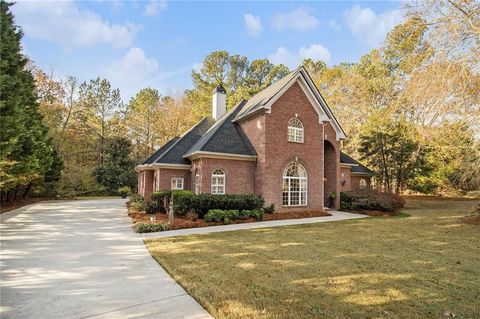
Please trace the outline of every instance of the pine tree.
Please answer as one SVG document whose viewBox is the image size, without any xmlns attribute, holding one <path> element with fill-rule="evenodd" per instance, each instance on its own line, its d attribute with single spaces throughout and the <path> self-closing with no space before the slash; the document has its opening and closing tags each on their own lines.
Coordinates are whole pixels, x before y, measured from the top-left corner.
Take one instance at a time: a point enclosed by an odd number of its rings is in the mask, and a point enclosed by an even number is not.
<svg viewBox="0 0 480 319">
<path fill-rule="evenodd" d="M 56 150 L 48 135 L 48 130 L 44 125 L 39 111 L 33 76 L 30 71 L 26 69 L 27 58 L 22 55 L 20 42 L 23 35 L 22 30 L 14 24 L 14 18 L 10 10 L 11 4 L 0 0 L 0 116 L 2 121 L 0 143 L 0 174 L 1 180 L 0 184 L 2 200 L 11 200 L 28 195 L 32 187 L 44 185 L 47 172 L 49 181 L 57 180 L 63 164 L 56 154 Z"/>
</svg>

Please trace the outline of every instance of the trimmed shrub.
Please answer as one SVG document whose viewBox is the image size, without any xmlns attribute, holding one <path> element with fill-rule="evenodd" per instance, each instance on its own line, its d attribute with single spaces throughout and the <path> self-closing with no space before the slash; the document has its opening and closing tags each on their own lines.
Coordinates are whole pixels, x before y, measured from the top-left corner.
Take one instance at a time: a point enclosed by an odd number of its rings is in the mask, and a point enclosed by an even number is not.
<svg viewBox="0 0 480 319">
<path fill-rule="evenodd" d="M 126 196 L 131 194 L 132 192 L 131 188 L 128 186 L 123 186 L 119 188 L 118 188 L 117 192 L 123 197 L 121 198 L 125 198 Z"/>
<path fill-rule="evenodd" d="M 134 193 L 129 196 L 129 200 L 131 203 L 136 202 L 143 202 L 144 200 L 144 198 L 140 195 L 138 193 Z"/>
<path fill-rule="evenodd" d="M 194 194 L 191 192 L 182 191 L 182 192 L 173 192 L 174 202 L 174 209 L 176 214 L 181 215 L 185 215 L 193 209 L 198 214 L 199 218 L 202 218 L 211 210 L 217 209 L 222 210 L 248 210 L 259 209 L 263 207 L 264 201 L 261 196 L 253 194 L 235 194 L 224 195 L 202 194 Z"/>
<path fill-rule="evenodd" d="M 170 190 L 160 190 L 162 191 L 157 191 L 152 193 L 151 196 L 153 202 L 155 203 L 158 210 L 157 212 L 167 213 L 172 193 Z"/>
<path fill-rule="evenodd" d="M 228 211 L 218 209 L 208 210 L 208 213 L 204 216 L 205 222 L 222 222 L 226 224 L 230 223 L 235 220 L 239 219 L 243 219 L 254 218 L 258 220 L 262 220 L 264 213 L 264 209 L 244 210 L 240 211 L 236 210 L 226 210 Z"/>
<path fill-rule="evenodd" d="M 366 190 L 361 190 L 345 192 L 341 192 L 341 208 L 346 209 L 352 209 L 375 210 L 387 212 L 394 212 L 401 208 L 405 206 L 405 200 L 398 195 L 392 193 L 388 193 L 380 192 L 369 189 L 364 189 Z"/>
<path fill-rule="evenodd" d="M 263 208 L 263 209 L 266 214 L 270 214 L 274 213 L 275 209 L 275 207 L 273 203 L 272 204 Z"/>
<path fill-rule="evenodd" d="M 168 230 L 169 228 L 167 224 L 158 224 L 142 223 L 138 223 L 133 226 L 135 232 L 139 233 L 143 233 L 156 232 Z"/>
<path fill-rule="evenodd" d="M 252 210 L 250 214 L 250 217 L 254 218 L 258 220 L 262 220 L 263 219 L 264 211 L 263 209 L 254 209 L 256 210 Z"/>
<path fill-rule="evenodd" d="M 226 216 L 225 211 L 218 209 L 212 209 L 214 210 L 210 210 L 204 217 L 204 218 L 206 222 L 223 222 Z"/>
<path fill-rule="evenodd" d="M 153 214 L 157 213 L 158 209 L 157 205 L 153 202 L 149 201 L 150 202 L 146 202 L 145 206 L 145 210 L 146 214 Z"/>
<path fill-rule="evenodd" d="M 135 201 L 131 202 L 130 207 L 136 211 L 139 212 L 145 211 L 146 209 L 146 203 L 145 203 L 142 198 L 142 201 Z"/>
</svg>

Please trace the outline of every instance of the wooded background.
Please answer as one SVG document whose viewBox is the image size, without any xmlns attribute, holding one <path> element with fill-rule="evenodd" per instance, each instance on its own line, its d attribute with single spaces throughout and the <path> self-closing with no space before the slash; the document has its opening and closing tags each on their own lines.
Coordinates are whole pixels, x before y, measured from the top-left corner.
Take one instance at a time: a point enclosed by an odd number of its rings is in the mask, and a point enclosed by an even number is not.
<svg viewBox="0 0 480 319">
<path fill-rule="evenodd" d="M 0 107 L 1 121 L 0 184 L 2 201 L 19 199 L 30 194 L 41 196 L 96 194 L 115 194 L 120 186 L 136 187 L 136 175 L 133 168 L 171 138 L 180 135 L 193 124 L 211 112 L 211 93 L 218 84 L 227 89 L 228 109 L 243 99 L 247 99 L 290 72 L 285 65 L 274 65 L 266 59 L 249 61 L 247 57 L 223 51 L 215 51 L 206 56 L 200 70 L 192 70 L 193 88 L 179 94 L 163 95 L 153 88 L 142 89 L 129 101 L 122 101 L 119 90 L 113 87 L 108 80 L 100 78 L 83 81 L 73 75 L 58 81 L 51 70 L 42 70 L 21 53 L 21 26 L 16 26 L 8 4 L 1 0 L 1 42 Z M 360 160 L 376 172 L 376 185 L 387 191 L 427 193 L 464 192 L 480 188 L 480 63 L 480 3 L 476 1 L 454 1 L 432 0 L 404 6 L 405 20 L 389 33 L 381 46 L 362 56 L 358 62 L 328 66 L 322 61 L 304 60 L 304 65 L 346 132 L 349 139 L 343 144 L 343 151 Z"/>
</svg>

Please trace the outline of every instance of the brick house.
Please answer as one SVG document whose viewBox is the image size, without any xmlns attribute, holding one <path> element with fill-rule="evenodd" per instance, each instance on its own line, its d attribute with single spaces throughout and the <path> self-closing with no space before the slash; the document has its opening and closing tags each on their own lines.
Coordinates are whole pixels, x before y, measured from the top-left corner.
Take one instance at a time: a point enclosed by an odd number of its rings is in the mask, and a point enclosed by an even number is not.
<svg viewBox="0 0 480 319">
<path fill-rule="evenodd" d="M 192 190 L 197 193 L 228 194 L 249 193 L 261 194 L 267 204 L 274 203 L 277 211 L 321 211 L 329 204 L 328 195 L 333 192 L 369 187 L 372 173 L 369 169 L 340 151 L 341 142 L 346 136 L 337 120 L 304 68 L 301 67 L 257 94 L 247 101 L 243 101 L 226 113 L 226 92 L 221 86 L 214 90 L 212 100 L 212 117 L 204 118 L 181 136 L 173 138 L 136 168 L 138 175 L 138 193 L 148 199 L 155 190 L 180 189 Z M 340 206 L 338 196 L 334 207 Z"/>
</svg>

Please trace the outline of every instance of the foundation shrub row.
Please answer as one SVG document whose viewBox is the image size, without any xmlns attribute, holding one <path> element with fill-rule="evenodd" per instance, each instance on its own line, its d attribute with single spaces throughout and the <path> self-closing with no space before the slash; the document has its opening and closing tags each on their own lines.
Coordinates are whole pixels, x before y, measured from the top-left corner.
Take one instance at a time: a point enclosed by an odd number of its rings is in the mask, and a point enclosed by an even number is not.
<svg viewBox="0 0 480 319">
<path fill-rule="evenodd" d="M 396 194 L 390 193 L 381 192 L 369 189 L 364 189 L 366 190 L 361 190 L 345 192 L 341 192 L 341 209 L 364 210 L 373 210 L 392 213 L 396 211 L 405 206 L 405 200 L 400 196 Z"/>
</svg>

